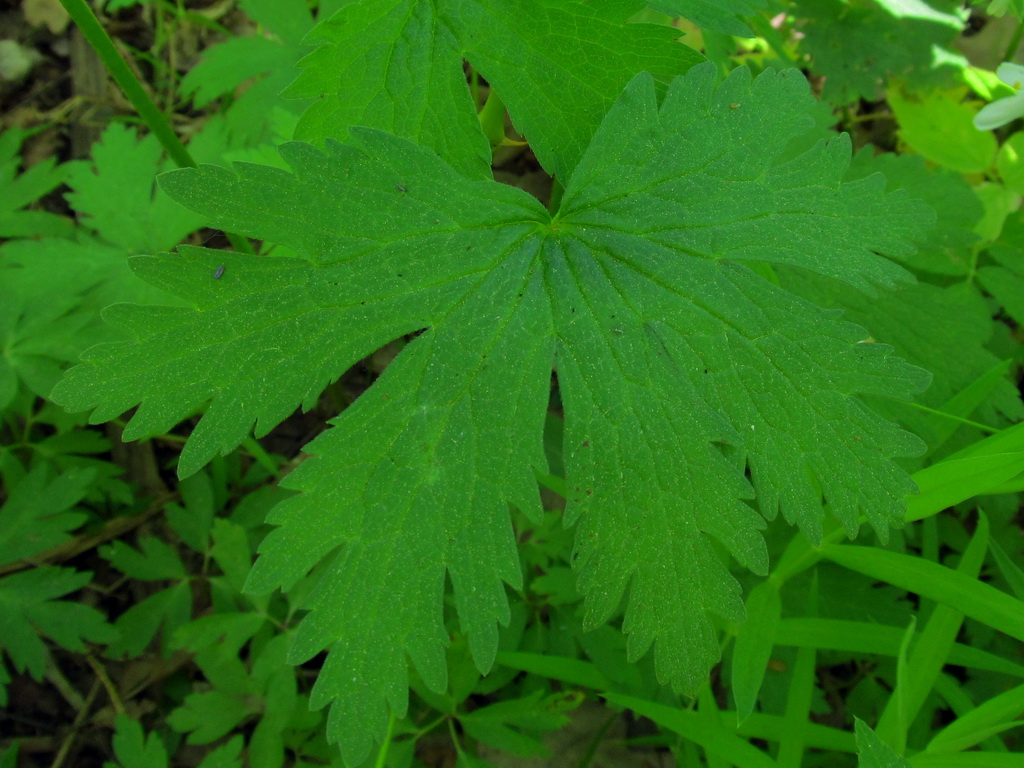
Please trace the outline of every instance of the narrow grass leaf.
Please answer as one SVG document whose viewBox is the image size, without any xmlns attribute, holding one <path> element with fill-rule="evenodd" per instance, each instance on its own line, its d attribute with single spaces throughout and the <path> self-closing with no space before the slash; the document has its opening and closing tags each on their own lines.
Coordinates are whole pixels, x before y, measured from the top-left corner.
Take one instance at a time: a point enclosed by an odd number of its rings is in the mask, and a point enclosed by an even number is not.
<svg viewBox="0 0 1024 768">
<path fill-rule="evenodd" d="M 906 666 L 904 678 L 898 683 L 899 688 L 890 699 L 879 721 L 877 729 L 880 736 L 892 743 L 904 743 L 906 731 L 920 712 L 926 698 L 947 660 L 952 647 L 963 622 L 964 615 L 954 608 L 940 604 L 932 612 L 913 649 Z M 962 557 L 956 572 L 973 580 L 977 578 L 986 555 L 989 536 L 989 526 L 986 516 L 980 515 L 977 529 Z M 898 739 L 892 735 L 891 731 L 899 721 L 902 734 Z M 900 701 L 901 712 L 897 715 L 895 701 Z"/>
<path fill-rule="evenodd" d="M 989 736 L 1007 729 L 1024 725 L 1024 720 L 1020 719 L 1024 710 L 1024 685 L 1020 685 L 985 702 L 971 711 L 960 717 L 937 734 L 928 744 L 926 751 L 932 753 L 961 751 L 979 743 Z"/>
<path fill-rule="evenodd" d="M 967 752 L 963 753 L 944 754 L 922 753 L 914 756 L 910 765 L 914 768 L 1021 768 L 1021 755 L 998 752 Z"/>
<path fill-rule="evenodd" d="M 496 660 L 499 664 L 543 677 L 599 691 L 606 691 L 613 685 L 593 664 L 576 659 L 549 655 L 524 652 L 498 652 Z"/>
<path fill-rule="evenodd" d="M 803 724 L 803 735 L 806 748 L 826 750 L 837 752 L 856 753 L 854 735 L 849 732 L 808 721 Z M 736 730 L 737 734 L 748 739 L 760 739 L 773 742 L 778 742 L 785 726 L 784 717 L 756 712 L 750 715 Z M 730 711 L 721 711 L 722 724 L 727 727 L 732 727 L 735 722 L 735 713 Z"/>
<path fill-rule="evenodd" d="M 1008 453 L 985 454 L 959 459 L 948 459 L 918 471 L 913 475 L 921 493 L 908 499 L 908 507 L 905 519 L 909 522 L 926 518 L 965 500 L 984 493 L 1024 471 L 1024 452 L 1016 451 Z"/>
<path fill-rule="evenodd" d="M 950 399 L 939 409 L 941 413 L 932 415 L 929 425 L 933 431 L 934 442 L 930 444 L 932 453 L 954 434 L 961 425 L 961 420 L 970 417 L 977 407 L 986 401 L 994 390 L 1004 381 L 1013 361 L 1008 359 L 999 362 Z"/>
<path fill-rule="evenodd" d="M 1012 560 L 998 543 L 993 539 L 990 543 L 990 548 L 994 556 L 1000 571 L 1018 599 L 1024 600 L 1024 572 L 1017 563 Z"/>
<path fill-rule="evenodd" d="M 696 713 L 621 694 L 608 694 L 604 697 L 610 702 L 628 709 L 697 744 L 706 750 L 729 761 L 738 768 L 777 768 L 774 760 L 735 734 L 732 729 L 725 727 L 711 727 L 705 718 Z"/>
<path fill-rule="evenodd" d="M 754 709 L 774 643 L 775 632 L 781 615 L 781 600 L 777 584 L 772 581 L 764 581 L 751 590 L 746 602 L 747 619 L 738 629 L 734 647 L 732 669 L 732 690 L 736 702 L 738 723 L 742 722 Z"/>
<path fill-rule="evenodd" d="M 913 557 L 867 547 L 827 544 L 820 549 L 823 556 L 845 567 L 953 607 L 970 617 L 1024 642 L 1024 603 L 988 585 L 940 565 L 920 560 Z"/>
<path fill-rule="evenodd" d="M 776 644 L 783 646 L 808 647 L 848 652 L 859 654 L 897 655 L 904 630 L 897 627 L 866 622 L 818 618 L 792 618 L 780 620 L 776 635 Z M 1024 678 L 1024 666 L 991 653 L 959 643 L 954 643 L 948 657 L 948 663 L 975 669 L 997 672 Z"/>
<path fill-rule="evenodd" d="M 803 647 L 798 650 L 789 689 L 777 762 L 780 768 L 800 768 L 803 764 L 807 726 L 809 722 L 813 695 L 815 690 L 817 653 L 813 647 Z M 813 574 L 812 589 L 808 600 L 807 613 L 812 616 L 817 614 L 818 580 L 816 569 Z"/>
<path fill-rule="evenodd" d="M 720 710 L 715 699 L 715 693 L 709 683 L 703 687 L 698 694 L 698 702 L 697 715 L 706 719 L 711 728 L 721 727 Z M 704 760 L 707 768 L 729 768 L 729 764 L 713 751 L 704 749 Z M 724 725 L 728 728 L 729 724 Z"/>
</svg>

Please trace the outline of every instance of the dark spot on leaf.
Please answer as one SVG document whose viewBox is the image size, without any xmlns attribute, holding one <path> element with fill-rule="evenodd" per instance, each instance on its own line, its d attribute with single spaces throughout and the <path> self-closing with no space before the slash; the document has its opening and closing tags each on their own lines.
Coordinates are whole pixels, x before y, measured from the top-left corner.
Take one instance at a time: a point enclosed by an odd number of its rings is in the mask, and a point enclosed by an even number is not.
<svg viewBox="0 0 1024 768">
<path fill-rule="evenodd" d="M 408 190 L 405 186 L 400 184 L 396 184 L 396 188 L 399 192 L 406 193 L 408 192 Z"/>
</svg>

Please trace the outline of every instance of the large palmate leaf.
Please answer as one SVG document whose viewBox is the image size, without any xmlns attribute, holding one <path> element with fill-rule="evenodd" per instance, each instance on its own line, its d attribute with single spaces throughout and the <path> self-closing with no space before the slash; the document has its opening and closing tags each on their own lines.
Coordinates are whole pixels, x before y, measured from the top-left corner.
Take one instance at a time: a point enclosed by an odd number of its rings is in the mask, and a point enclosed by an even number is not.
<svg viewBox="0 0 1024 768">
<path fill-rule="evenodd" d="M 701 65 L 673 82 L 660 105 L 653 77 L 637 75 L 611 109 L 568 183 L 561 206 L 553 215 L 521 190 L 463 176 L 427 150 L 379 131 L 352 129 L 350 145 L 289 143 L 281 150 L 292 172 L 256 165 L 177 171 L 163 177 L 164 189 L 217 226 L 282 245 L 289 257 L 258 257 L 193 248 L 132 261 L 138 275 L 191 301 L 191 309 L 114 306 L 106 315 L 136 340 L 95 348 L 53 394 L 59 402 L 104 421 L 138 404 L 125 436 L 156 435 L 210 402 L 180 460 L 183 475 L 240 443 L 255 422 L 263 434 L 363 356 L 401 335 L 420 332 L 371 388 L 307 449 L 313 455 L 285 483 L 303 492 L 279 505 L 248 586 L 255 591 L 290 587 L 333 551 L 291 650 L 295 663 L 330 649 L 312 696 L 315 704 L 334 701 L 329 728 L 349 759 L 360 760 L 387 725 L 387 704 L 401 714 L 406 709 L 407 657 L 434 691 L 446 686 L 442 598 L 447 575 L 476 664 L 485 672 L 494 661 L 498 625 L 510 617 L 504 588 L 522 581 L 507 505 L 539 513 L 534 471 L 545 471 L 542 432 L 554 364 L 565 409 L 566 520 L 577 525 L 575 562 L 591 628 L 609 619 L 629 590 L 624 626 L 635 659 L 655 642 L 659 678 L 693 691 L 719 655 L 711 614 L 735 621 L 744 617 L 738 586 L 713 549 L 717 541 L 742 565 L 762 573 L 767 567 L 761 516 L 783 515 L 817 540 L 824 500 L 852 536 L 862 513 L 882 536 L 899 520 L 912 483 L 890 458 L 917 454 L 922 445 L 860 404 L 859 394 L 907 398 L 928 378 L 865 338 L 867 333 L 763 278 L 771 263 L 803 268 L 869 291 L 907 275 L 878 253 L 903 254 L 929 212 L 900 193 L 886 195 L 882 176 L 842 183 L 851 154 L 842 137 L 781 165 L 774 158 L 808 123 L 813 101 L 799 72 L 765 73 L 753 81 L 743 68 L 718 85 L 714 66 Z"/>
<path fill-rule="evenodd" d="M 530 142 L 542 165 L 561 180 L 566 179 L 586 148 L 601 119 L 633 73 L 646 69 L 663 84 L 703 59 L 698 52 L 673 40 L 680 34 L 668 26 L 624 23 L 646 5 L 642 0 L 450 0 L 352 0 L 318 25 L 308 39 L 319 47 L 300 63 L 304 71 L 287 93 L 294 96 L 319 99 L 301 118 L 295 137 L 308 140 L 345 139 L 351 126 L 376 127 L 433 149 L 458 171 L 482 177 L 489 176 L 490 155 L 467 88 L 462 59 L 467 59 L 500 94 L 514 122 Z"/>
</svg>

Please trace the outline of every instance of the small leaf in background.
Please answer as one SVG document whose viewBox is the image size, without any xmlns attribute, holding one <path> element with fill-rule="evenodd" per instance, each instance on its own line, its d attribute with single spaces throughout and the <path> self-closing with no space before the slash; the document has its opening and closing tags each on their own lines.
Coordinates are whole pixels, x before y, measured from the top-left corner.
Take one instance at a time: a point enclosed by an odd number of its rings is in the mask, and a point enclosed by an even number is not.
<svg viewBox="0 0 1024 768">
<path fill-rule="evenodd" d="M 859 718 L 855 718 L 855 729 L 858 752 L 858 768 L 912 768 L 912 763 L 897 753 L 893 748 L 881 741 L 870 727 Z"/>
<path fill-rule="evenodd" d="M 757 697 L 774 647 L 776 631 L 781 614 L 781 600 L 777 584 L 769 580 L 759 584 L 750 591 L 746 601 L 746 619 L 738 628 L 733 651 L 731 689 L 736 702 L 737 723 L 741 723 L 749 717 L 757 703 Z"/>
<path fill-rule="evenodd" d="M 962 88 L 949 91 L 937 91 L 927 94 L 906 95 L 898 88 L 894 87 L 887 90 L 887 98 L 899 124 L 898 135 L 909 147 L 940 167 L 962 173 L 982 173 L 991 168 L 996 157 L 997 143 L 991 133 L 979 132 L 973 125 L 975 110 L 971 104 L 962 101 L 966 90 Z"/>
<path fill-rule="evenodd" d="M 48 212 L 36 210 L 23 210 L 56 188 L 65 181 L 67 165 L 57 166 L 54 158 L 49 158 L 19 174 L 21 162 L 18 152 L 22 144 L 32 133 L 12 128 L 0 134 L 0 238 L 34 237 L 39 236 L 66 237 L 71 235 L 73 228 L 70 220 Z"/>
<path fill-rule="evenodd" d="M 754 35 L 743 19 L 755 15 L 765 4 L 764 0 L 653 0 L 646 5 L 654 9 L 673 16 L 684 17 L 704 29 L 710 29 L 729 35 L 748 38 Z"/>
<path fill-rule="evenodd" d="M 91 161 L 78 161 L 68 165 L 68 183 L 72 190 L 66 197 L 81 215 L 85 225 L 93 229 L 105 240 L 130 252 L 152 253 L 171 247 L 203 224 L 203 218 L 184 208 L 156 188 L 152 180 L 158 171 L 171 167 L 163 158 L 163 150 L 154 135 L 139 139 L 134 130 L 118 123 L 113 123 L 104 130 L 100 141 L 93 148 Z"/>
<path fill-rule="evenodd" d="M 1008 189 L 1018 194 L 1024 194 L 1024 132 L 1018 131 L 1007 138 L 1000 146 L 996 161 L 996 168 L 1003 183 Z"/>
<path fill-rule="evenodd" d="M 113 625 L 119 634 L 118 638 L 107 647 L 107 655 L 111 658 L 120 658 L 124 656 L 139 656 L 163 628 L 163 648 L 169 644 L 165 641 L 180 627 L 188 622 L 192 613 L 192 598 L 188 581 L 182 581 L 136 602 L 117 618 Z"/>
<path fill-rule="evenodd" d="M 23 478 L 21 482 L 9 490 L 9 495 L 0 509 L 0 565 L 25 559 L 70 540 L 71 531 L 82 525 L 88 517 L 84 512 L 74 511 L 74 507 L 86 494 L 95 477 L 95 472 L 90 470 L 72 470 L 53 478 L 45 465 L 39 465 Z"/>
<path fill-rule="evenodd" d="M 120 713 L 116 720 L 116 731 L 111 742 L 118 762 L 104 762 L 104 768 L 168 768 L 168 758 L 166 750 L 158 734 L 152 732 L 146 736 L 140 723 Z"/>
<path fill-rule="evenodd" d="M 80 589 L 90 582 L 91 573 L 56 567 L 41 567 L 0 578 L 0 648 L 10 659 L 16 671 L 29 673 L 38 680 L 42 678 L 49 652 L 40 636 L 47 637 L 68 650 L 81 652 L 85 650 L 84 642 L 108 642 L 115 639 L 116 633 L 97 610 L 82 604 L 56 599 Z M 6 685 L 0 684 L 0 706 L 8 705 Z"/>
<path fill-rule="evenodd" d="M 229 104 L 223 116 L 224 129 L 230 138 L 232 153 L 273 140 L 278 134 L 268 115 L 283 113 L 290 115 L 292 123 L 308 105 L 308 101 L 284 98 L 281 93 L 300 73 L 297 63 L 310 49 L 302 41 L 314 22 L 305 4 L 278 0 L 242 0 L 241 7 L 258 27 L 258 35 L 232 37 L 205 50 L 200 61 L 186 73 L 180 84 L 181 93 L 192 95 L 194 106 L 210 108 L 216 99 L 224 99 Z M 284 138 L 292 138 L 290 130 Z"/>
<path fill-rule="evenodd" d="M 793 7 L 797 28 L 801 33 L 799 49 L 810 57 L 811 71 L 824 77 L 822 97 L 833 103 L 846 104 L 861 98 L 874 102 L 888 82 L 895 76 L 903 77 L 914 92 L 923 91 L 952 84 L 968 64 L 952 45 L 964 27 L 966 19 L 955 3 L 933 0 L 930 4 L 900 0 L 881 0 L 877 3 L 839 4 L 824 0 L 797 0 Z"/>
<path fill-rule="evenodd" d="M 531 695 L 520 699 L 508 699 L 481 707 L 459 717 L 459 722 L 468 734 L 486 744 L 509 754 L 524 757 L 549 756 L 549 751 L 530 731 L 542 732 L 556 730 L 566 725 L 569 721 L 565 714 L 552 705 L 564 697 L 560 694 L 551 696 L 546 701 L 539 690 Z"/>
<path fill-rule="evenodd" d="M 100 555 L 116 568 L 131 578 L 152 581 L 186 579 L 187 571 L 175 549 L 155 537 L 144 537 L 139 540 L 138 550 L 121 541 L 115 541 L 112 545 L 100 549 Z"/>
<path fill-rule="evenodd" d="M 165 508 L 168 521 L 174 530 L 190 548 L 197 552 L 205 553 L 209 546 L 209 539 L 216 512 L 216 507 L 211 480 L 207 473 L 199 473 L 180 482 L 181 497 L 184 506 L 174 503 L 168 503 Z"/>
<path fill-rule="evenodd" d="M 207 754 L 197 768 L 243 768 L 242 753 L 245 744 L 242 735 L 236 735 L 227 742 L 221 745 Z"/>
<path fill-rule="evenodd" d="M 7 409 L 22 388 L 39 397 L 46 397 L 60 378 L 62 370 L 79 355 L 84 346 L 79 333 L 90 323 L 91 318 L 84 313 L 74 311 L 82 299 L 77 292 L 52 295 L 48 292 L 52 282 L 48 271 L 0 263 L 0 337 L 5 341 L 0 356 L 0 409 Z"/>
</svg>

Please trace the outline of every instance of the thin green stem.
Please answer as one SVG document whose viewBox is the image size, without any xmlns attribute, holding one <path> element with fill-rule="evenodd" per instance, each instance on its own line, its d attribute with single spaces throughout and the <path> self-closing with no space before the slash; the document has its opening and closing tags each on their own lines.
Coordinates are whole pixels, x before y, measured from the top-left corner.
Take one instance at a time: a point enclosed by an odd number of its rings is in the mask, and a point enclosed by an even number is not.
<svg viewBox="0 0 1024 768">
<path fill-rule="evenodd" d="M 383 768 L 386 764 L 394 729 L 395 721 L 394 713 L 389 711 L 387 730 L 385 737 L 382 743 L 375 762 L 375 768 Z"/>
<path fill-rule="evenodd" d="M 928 407 L 918 403 L 909 403 L 908 405 L 918 410 L 932 414 L 976 428 L 988 434 L 995 434 L 1001 430 L 988 426 L 972 420 L 961 417 L 939 410 Z"/>
<path fill-rule="evenodd" d="M 112 77 L 175 164 L 181 168 L 190 167 L 197 169 L 198 165 L 174 131 L 169 121 L 152 100 L 140 81 L 124 59 L 88 4 L 83 0 L 60 0 L 63 6 L 89 43 L 97 53 Z M 225 233 L 234 248 L 240 252 L 253 254 L 252 246 L 246 238 L 230 233 Z"/>
<path fill-rule="evenodd" d="M 505 112 L 505 106 L 495 89 L 491 87 L 484 105 L 478 114 L 478 118 L 481 124 L 484 133 L 493 149 L 499 146 L 505 138 L 504 120 Z"/>
<path fill-rule="evenodd" d="M 92 10 L 84 0 L 60 0 L 63 6 L 98 55 L 117 84 L 178 167 L 199 167 L 173 130 L 168 120 L 151 99 L 139 80 L 116 48 L 113 41 L 99 22 Z"/>
<path fill-rule="evenodd" d="M 1002 61 L 1013 61 L 1017 50 L 1021 43 L 1022 37 L 1024 37 L 1024 20 L 1018 19 L 1016 28 L 1002 58 Z"/>
</svg>

